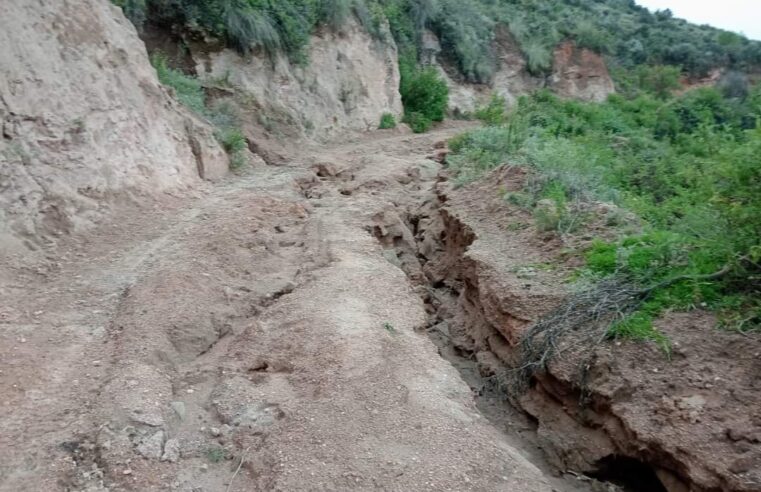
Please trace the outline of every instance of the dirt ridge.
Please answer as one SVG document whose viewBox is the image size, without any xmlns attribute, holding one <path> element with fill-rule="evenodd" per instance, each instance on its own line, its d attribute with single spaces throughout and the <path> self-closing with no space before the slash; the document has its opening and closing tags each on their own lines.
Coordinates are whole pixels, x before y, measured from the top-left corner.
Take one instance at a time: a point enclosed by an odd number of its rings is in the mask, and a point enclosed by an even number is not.
<svg viewBox="0 0 761 492">
<path fill-rule="evenodd" d="M 531 229 L 531 216 L 499 198 L 506 191 L 520 189 L 523 176 L 518 169 L 500 169 L 482 183 L 456 189 L 443 178 L 414 218 L 420 264 L 428 285 L 425 296 L 431 318 L 431 331 L 457 352 L 476 361 L 484 389 L 492 384 L 538 422 L 537 436 L 546 456 L 557 468 L 613 480 L 632 490 L 704 491 L 715 490 L 752 491 L 761 488 L 761 456 L 754 442 L 759 423 L 758 412 L 745 413 L 742 409 L 756 397 L 759 340 L 715 331 L 715 319 L 702 312 L 669 314 L 659 321 L 659 328 L 675 341 L 675 352 L 670 362 L 655 345 L 617 342 L 571 350 L 535 378 L 527 394 L 505 394 L 501 376 L 519 364 L 520 351 L 517 345 L 528 326 L 558 305 L 567 294 L 562 278 L 574 267 L 557 260 L 557 240 Z M 588 365 L 583 395 L 580 364 L 586 360 Z M 739 353 L 731 361 L 724 358 L 725 353 Z"/>
</svg>

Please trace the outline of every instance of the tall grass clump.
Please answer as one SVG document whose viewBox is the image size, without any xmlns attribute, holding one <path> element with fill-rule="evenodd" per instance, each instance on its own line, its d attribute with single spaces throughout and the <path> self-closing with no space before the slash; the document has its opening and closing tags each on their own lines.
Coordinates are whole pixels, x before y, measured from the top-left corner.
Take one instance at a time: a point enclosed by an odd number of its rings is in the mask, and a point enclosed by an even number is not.
<svg viewBox="0 0 761 492">
<path fill-rule="evenodd" d="M 165 56 L 159 53 L 155 53 L 151 58 L 151 62 L 156 71 L 159 81 L 164 85 L 172 88 L 177 99 L 198 114 L 204 115 L 205 111 L 205 94 L 201 83 L 197 78 L 187 75 L 180 71 L 169 67 Z"/>
<path fill-rule="evenodd" d="M 230 44 L 241 52 L 247 52 L 259 48 L 263 50 L 270 55 L 274 55 L 281 49 L 282 44 L 276 21 L 269 13 L 255 8 L 245 0 L 229 0 L 224 3 L 223 18 L 226 36 Z"/>
</svg>

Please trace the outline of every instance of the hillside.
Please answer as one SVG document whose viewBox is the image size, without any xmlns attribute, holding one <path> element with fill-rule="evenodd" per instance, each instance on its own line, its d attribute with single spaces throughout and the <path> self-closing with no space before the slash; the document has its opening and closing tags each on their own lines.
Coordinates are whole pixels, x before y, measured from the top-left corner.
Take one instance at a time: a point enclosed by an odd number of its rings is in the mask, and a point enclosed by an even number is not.
<svg viewBox="0 0 761 492">
<path fill-rule="evenodd" d="M 406 0 L 313 0 L 309 1 L 225 0 L 185 0 L 172 3 L 160 0 L 119 0 L 152 49 L 178 54 L 171 64 L 203 79 L 223 76 L 220 69 L 205 70 L 197 65 L 207 56 L 226 47 L 242 55 L 272 62 L 283 59 L 293 67 L 325 66 L 313 45 L 333 31 L 339 38 L 346 25 L 352 31 L 354 24 L 374 39 L 375 46 L 392 46 L 401 71 L 400 89 L 408 112 L 418 112 L 406 92 L 419 67 L 433 66 L 449 87 L 449 112 L 457 116 L 470 115 L 495 93 L 513 104 L 519 95 L 547 86 L 564 97 L 601 101 L 615 91 L 631 92 L 642 85 L 642 79 L 655 79 L 667 84 L 670 77 L 678 77 L 685 86 L 715 83 L 719 78 L 744 90 L 749 73 L 756 77 L 761 65 L 761 42 L 753 42 L 737 34 L 676 19 L 667 11 L 652 13 L 630 1 L 564 1 Z M 414 115 L 410 124 L 421 131 L 430 126 L 430 116 Z M 372 96 L 381 88 L 362 88 Z M 157 35 L 172 40 L 154 44 Z M 395 115 L 399 110 L 391 105 L 386 111 Z M 288 119 L 304 120 L 303 116 L 290 114 Z M 266 113 L 280 113 L 271 107 Z"/>
<path fill-rule="evenodd" d="M 309 36 L 320 23 L 338 28 L 349 16 L 356 15 L 368 31 L 380 36 L 382 23 L 389 22 L 395 41 L 403 52 L 415 56 L 425 49 L 423 31 L 430 28 L 441 40 L 445 55 L 468 81 L 485 83 L 492 80 L 497 63 L 492 44 L 497 26 L 506 25 L 518 42 L 532 73 L 546 73 L 551 69 L 552 51 L 564 40 L 573 40 L 580 46 L 606 55 L 613 66 L 627 68 L 642 64 L 679 66 L 690 77 L 699 78 L 718 68 L 745 70 L 761 66 L 761 43 L 751 41 L 739 35 L 707 26 L 697 26 L 673 17 L 669 11 L 651 12 L 630 0 L 509 0 L 497 2 L 484 0 L 315 0 L 305 1 L 291 0 L 272 2 L 265 0 L 183 0 L 175 3 L 158 0 L 119 0 L 130 18 L 141 28 L 146 23 L 156 23 L 198 35 L 212 35 L 241 51 L 261 49 L 267 52 L 284 51 L 295 61 L 304 62 Z"/>
<path fill-rule="evenodd" d="M 42 2 L 3 0 L 0 4 L 0 438 L 0 492 L 302 491 L 335 490 L 590 492 L 758 492 L 761 488 L 761 103 L 759 43 L 618 0 L 68 0 Z"/>
</svg>

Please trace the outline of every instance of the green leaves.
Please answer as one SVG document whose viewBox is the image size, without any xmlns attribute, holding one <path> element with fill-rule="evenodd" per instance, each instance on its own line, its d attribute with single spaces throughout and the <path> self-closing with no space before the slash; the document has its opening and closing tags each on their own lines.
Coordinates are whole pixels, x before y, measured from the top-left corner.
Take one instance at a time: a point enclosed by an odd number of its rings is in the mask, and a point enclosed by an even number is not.
<svg viewBox="0 0 761 492">
<path fill-rule="evenodd" d="M 402 78 L 400 90 L 405 110 L 405 120 L 417 134 L 427 131 L 433 122 L 443 121 L 448 105 L 448 88 L 445 82 L 433 67 L 419 69 L 401 66 Z"/>
</svg>

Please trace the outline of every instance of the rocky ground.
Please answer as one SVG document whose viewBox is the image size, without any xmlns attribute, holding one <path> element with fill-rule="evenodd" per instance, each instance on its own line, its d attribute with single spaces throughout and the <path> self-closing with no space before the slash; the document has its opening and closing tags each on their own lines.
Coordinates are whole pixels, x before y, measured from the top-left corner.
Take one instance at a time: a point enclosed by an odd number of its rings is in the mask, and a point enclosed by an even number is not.
<svg viewBox="0 0 761 492">
<path fill-rule="evenodd" d="M 441 165 L 426 158 L 435 142 L 456 132 L 450 128 L 423 137 L 386 133 L 365 142 L 306 150 L 285 166 L 256 168 L 196 197 L 168 197 L 140 208 L 125 208 L 90 233 L 66 239 L 41 262 L 32 263 L 19 256 L 7 258 L 2 271 L 1 344 L 0 490 L 36 490 L 387 490 L 576 490 L 582 483 L 554 479 L 531 440 L 505 434 L 477 410 L 472 391 L 452 365 L 441 357 L 425 332 L 428 320 L 423 301 L 399 266 L 404 257 L 389 253 L 373 234 L 402 204 L 417 204 L 435 180 Z"/>
</svg>

